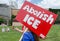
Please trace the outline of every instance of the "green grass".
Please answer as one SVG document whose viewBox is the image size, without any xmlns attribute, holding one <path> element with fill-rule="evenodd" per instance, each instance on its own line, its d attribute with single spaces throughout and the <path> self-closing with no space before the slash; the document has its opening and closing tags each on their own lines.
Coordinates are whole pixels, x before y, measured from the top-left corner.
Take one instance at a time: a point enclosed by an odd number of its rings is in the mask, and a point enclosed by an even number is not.
<svg viewBox="0 0 60 41">
<path fill-rule="evenodd" d="M 21 35 L 22 34 L 14 30 L 13 31 L 11 26 L 9 26 L 10 30 L 10 32 L 2 32 L 1 29 L 3 27 L 0 27 L 0 41 L 18 41 Z M 5 28 L 6 28 L 6 27 L 5 26 Z"/>
<path fill-rule="evenodd" d="M 18 41 L 21 35 L 22 34 L 16 31 L 12 30 L 12 28 L 13 27 L 9 26 L 10 30 L 10 32 L 1 32 L 1 28 L 2 28 L 0 25 L 0 41 Z M 59 24 L 57 25 L 53 25 L 51 28 L 51 29 L 48 34 L 46 38 L 47 39 L 42 40 L 44 39 L 40 39 L 40 41 L 60 41 L 60 25 Z M 5 26 L 5 28 L 6 28 L 6 27 Z M 21 27 L 20 26 L 20 28 L 21 28 Z"/>
</svg>

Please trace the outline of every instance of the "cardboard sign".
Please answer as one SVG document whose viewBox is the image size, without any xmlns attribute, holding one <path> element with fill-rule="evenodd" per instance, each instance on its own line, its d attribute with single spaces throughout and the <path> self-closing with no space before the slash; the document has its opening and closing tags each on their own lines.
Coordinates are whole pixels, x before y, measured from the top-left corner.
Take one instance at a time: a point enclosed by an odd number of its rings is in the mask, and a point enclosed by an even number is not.
<svg viewBox="0 0 60 41">
<path fill-rule="evenodd" d="M 37 35 L 43 38 L 45 38 L 45 37 L 50 29 L 55 20 L 56 20 L 57 16 L 57 15 L 49 11 L 35 5 L 30 3 L 30 2 L 25 1 L 22 7 L 19 11 L 17 17 L 16 15 L 16 20 L 20 22 L 26 26 L 33 32 Z"/>
</svg>

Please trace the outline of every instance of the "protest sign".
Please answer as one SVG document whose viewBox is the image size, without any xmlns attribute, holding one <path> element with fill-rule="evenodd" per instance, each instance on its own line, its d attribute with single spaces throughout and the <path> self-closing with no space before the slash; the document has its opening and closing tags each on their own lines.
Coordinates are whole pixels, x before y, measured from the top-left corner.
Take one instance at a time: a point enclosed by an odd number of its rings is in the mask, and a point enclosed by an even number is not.
<svg viewBox="0 0 60 41">
<path fill-rule="evenodd" d="M 57 15 L 49 11 L 35 5 L 29 2 L 25 1 L 22 7 L 19 11 L 17 17 L 16 15 L 16 20 L 23 24 L 27 27 L 33 32 L 37 35 L 43 38 L 45 38 L 48 32 L 55 21 L 57 17 Z"/>
</svg>

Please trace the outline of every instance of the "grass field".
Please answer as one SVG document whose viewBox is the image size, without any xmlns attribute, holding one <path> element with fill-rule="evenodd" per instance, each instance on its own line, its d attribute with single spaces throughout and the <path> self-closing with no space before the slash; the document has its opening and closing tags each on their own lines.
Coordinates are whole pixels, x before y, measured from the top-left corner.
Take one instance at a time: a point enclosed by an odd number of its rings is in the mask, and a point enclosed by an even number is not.
<svg viewBox="0 0 60 41">
<path fill-rule="evenodd" d="M 10 32 L 3 32 L 1 31 L 2 27 L 0 25 L 0 41 L 18 41 L 21 35 L 22 34 L 16 31 L 12 30 L 12 28 L 13 27 L 9 26 L 10 30 Z M 40 41 L 60 41 L 60 25 L 59 24 L 57 25 L 53 25 L 46 38 L 47 39 L 42 40 L 44 39 L 40 39 Z M 5 26 L 5 28 L 6 28 L 6 27 Z M 21 28 L 21 27 L 20 26 L 20 28 Z"/>
</svg>

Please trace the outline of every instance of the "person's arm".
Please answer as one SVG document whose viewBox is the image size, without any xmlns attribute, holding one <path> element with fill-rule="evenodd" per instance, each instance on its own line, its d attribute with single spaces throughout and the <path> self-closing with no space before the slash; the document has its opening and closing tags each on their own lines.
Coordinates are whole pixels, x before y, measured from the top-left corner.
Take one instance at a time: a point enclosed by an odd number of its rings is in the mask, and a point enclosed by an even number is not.
<svg viewBox="0 0 60 41">
<path fill-rule="evenodd" d="M 12 26 L 12 29 L 22 33 L 25 31 L 19 29 L 19 28 Z"/>
<path fill-rule="evenodd" d="M 17 28 L 13 28 L 17 31 L 23 33 L 24 31 Z"/>
</svg>

